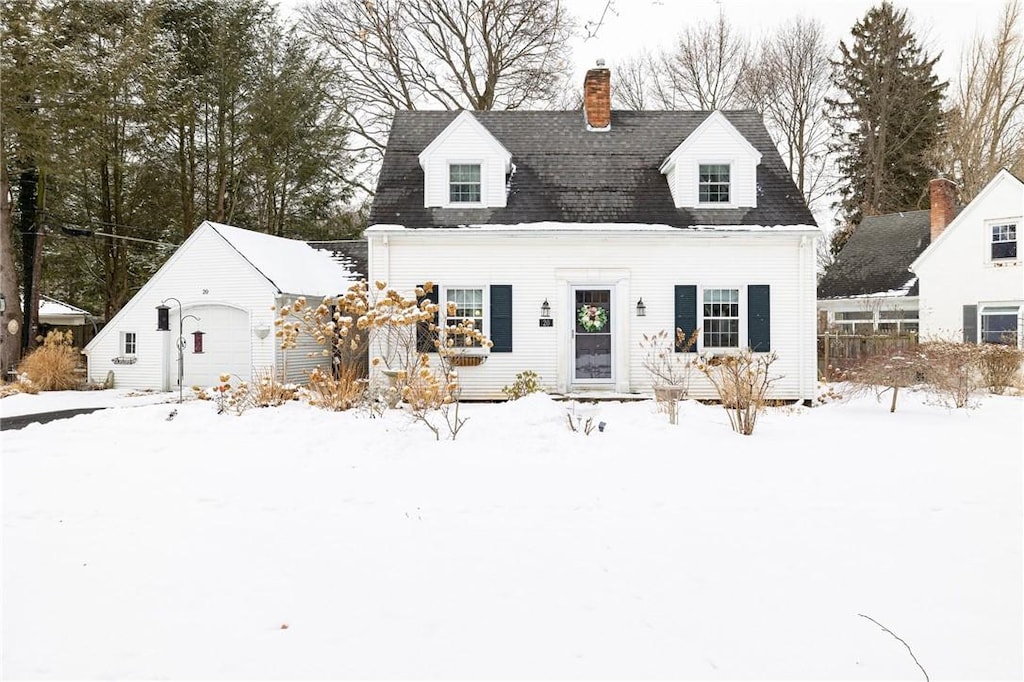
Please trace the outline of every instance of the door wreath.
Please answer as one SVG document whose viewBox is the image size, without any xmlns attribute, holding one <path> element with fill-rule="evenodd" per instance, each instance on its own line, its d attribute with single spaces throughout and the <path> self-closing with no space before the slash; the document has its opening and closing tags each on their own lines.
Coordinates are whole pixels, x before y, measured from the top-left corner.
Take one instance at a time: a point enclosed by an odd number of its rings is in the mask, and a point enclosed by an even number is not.
<svg viewBox="0 0 1024 682">
<path fill-rule="evenodd" d="M 586 305 L 582 305 L 578 312 L 578 321 L 585 331 L 592 332 L 597 332 L 604 328 L 608 320 L 608 313 L 606 309 L 600 306 Z"/>
</svg>

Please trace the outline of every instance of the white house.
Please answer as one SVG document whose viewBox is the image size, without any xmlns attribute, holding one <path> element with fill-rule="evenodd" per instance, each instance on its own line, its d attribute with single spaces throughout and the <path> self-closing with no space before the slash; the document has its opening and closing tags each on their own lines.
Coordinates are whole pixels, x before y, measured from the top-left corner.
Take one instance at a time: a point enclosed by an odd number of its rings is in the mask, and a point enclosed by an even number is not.
<svg viewBox="0 0 1024 682">
<path fill-rule="evenodd" d="M 179 372 L 183 387 L 216 385 L 220 374 L 227 373 L 249 381 L 253 374 L 272 371 L 289 382 L 303 382 L 307 371 L 329 360 L 308 357 L 311 350 L 319 350 L 305 337 L 301 347 L 283 352 L 274 337 L 274 310 L 302 295 L 313 302 L 346 291 L 352 275 L 325 252 L 313 248 L 306 243 L 206 221 L 199 226 L 156 273 L 83 350 L 88 360 L 88 374 L 91 381 L 101 382 L 113 370 L 115 387 L 167 390 L 179 388 Z M 167 331 L 158 330 L 158 306 L 167 306 Z"/>
<path fill-rule="evenodd" d="M 930 245 L 910 264 L 910 269 L 920 280 L 920 322 L 922 338 L 961 339 L 968 342 L 1002 342 L 1022 344 L 1022 316 L 1024 309 L 1024 266 L 1018 244 L 1024 210 L 1024 182 L 1003 168 L 983 189 L 939 234 L 933 234 Z"/>
<path fill-rule="evenodd" d="M 910 264 L 927 249 L 934 234 L 936 238 L 953 219 L 959 210 L 955 203 L 956 187 L 949 179 L 935 178 L 929 182 L 930 208 L 926 210 L 903 211 L 875 216 L 865 216 L 818 282 L 818 297 L 819 325 L 848 334 L 865 334 L 919 333 L 919 279 L 909 268 Z"/>
<path fill-rule="evenodd" d="M 779 355 L 772 371 L 781 376 L 772 396 L 781 399 L 812 399 L 815 387 L 815 240 L 820 233 L 756 111 L 611 111 L 609 70 L 600 66 L 586 74 L 584 111 L 398 112 L 394 118 L 367 230 L 370 278 L 407 291 L 430 280 L 436 301 L 456 304 L 456 319 L 472 318 L 494 344 L 480 365 L 460 368 L 464 398 L 492 399 L 523 370 L 537 371 L 548 390 L 566 393 L 649 393 L 652 379 L 643 368 L 642 337 L 662 331 L 702 329 L 695 352 L 729 353 L 745 347 Z M 690 395 L 713 398 L 711 386 L 695 377 Z M 593 308 L 594 324 L 580 321 Z"/>
</svg>

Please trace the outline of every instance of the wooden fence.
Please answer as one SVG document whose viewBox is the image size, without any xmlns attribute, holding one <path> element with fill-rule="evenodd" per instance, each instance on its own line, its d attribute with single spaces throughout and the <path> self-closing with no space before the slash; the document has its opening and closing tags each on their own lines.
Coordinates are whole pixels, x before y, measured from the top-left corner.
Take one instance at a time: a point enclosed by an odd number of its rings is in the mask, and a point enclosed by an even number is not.
<svg viewBox="0 0 1024 682">
<path fill-rule="evenodd" d="M 900 352 L 914 348 L 919 344 L 917 334 L 879 335 L 855 335 L 831 333 L 821 333 L 817 338 L 818 375 L 829 379 L 836 369 L 844 369 L 857 364 L 862 359 L 884 353 Z"/>
</svg>

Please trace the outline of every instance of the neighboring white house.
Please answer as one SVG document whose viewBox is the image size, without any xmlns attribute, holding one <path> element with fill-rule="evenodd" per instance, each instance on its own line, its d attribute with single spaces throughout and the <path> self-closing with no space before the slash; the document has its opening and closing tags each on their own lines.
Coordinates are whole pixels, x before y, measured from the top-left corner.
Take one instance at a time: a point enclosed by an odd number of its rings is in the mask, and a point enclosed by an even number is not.
<svg viewBox="0 0 1024 682">
<path fill-rule="evenodd" d="M 403 292 L 429 281 L 435 284 L 433 299 L 456 307 L 455 319 L 471 318 L 495 344 L 481 365 L 459 368 L 464 398 L 493 399 L 524 370 L 536 371 L 547 389 L 564 393 L 648 393 L 653 385 L 643 366 L 642 337 L 662 331 L 702 329 L 695 351 L 724 354 L 749 346 L 757 352 L 776 351 L 774 398 L 808 400 L 815 394 L 815 239 L 821 234 L 757 113 L 752 111 L 610 111 L 610 70 L 600 67 L 586 74 L 584 111 L 398 112 L 394 118 L 367 231 L 370 280 L 382 280 Z M 713 398 L 712 386 L 695 375 L 690 395 Z M 598 324 L 582 324 L 580 314 L 594 308 Z"/>
<path fill-rule="evenodd" d="M 1024 221 L 1024 182 L 1003 168 L 932 242 L 929 246 L 909 267 L 920 280 L 920 322 L 922 338 L 961 339 L 968 342 L 1006 342 L 1022 346 L 1024 303 L 1024 264 L 1019 247 L 1019 239 Z"/>
<path fill-rule="evenodd" d="M 306 243 L 207 221 L 201 224 L 154 275 L 82 351 L 88 358 L 88 377 L 100 383 L 113 370 L 115 387 L 164 390 L 177 389 L 180 370 L 183 387 L 216 385 L 219 374 L 228 373 L 249 381 L 255 373 L 272 371 L 290 382 L 303 382 L 307 371 L 330 360 L 308 357 L 311 350 L 319 350 L 307 338 L 299 348 L 282 352 L 274 336 L 275 309 L 303 295 L 313 302 L 346 291 L 352 275 L 325 252 L 313 248 Z M 158 331 L 158 305 L 168 305 L 168 331 Z M 183 362 L 179 370 L 179 343 Z"/>
<path fill-rule="evenodd" d="M 820 279 L 817 287 L 819 326 L 848 334 L 866 335 L 870 334 L 919 333 L 919 279 L 909 269 L 910 264 L 928 247 L 933 236 L 937 237 L 956 214 L 955 187 L 951 181 L 937 177 L 929 183 L 930 209 L 898 212 L 864 218 Z"/>
</svg>

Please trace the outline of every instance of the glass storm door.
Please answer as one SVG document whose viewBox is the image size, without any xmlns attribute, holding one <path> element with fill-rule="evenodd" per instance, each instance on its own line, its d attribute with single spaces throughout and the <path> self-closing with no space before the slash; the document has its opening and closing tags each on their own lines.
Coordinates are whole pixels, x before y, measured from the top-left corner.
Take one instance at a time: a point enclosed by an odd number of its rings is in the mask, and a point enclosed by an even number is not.
<svg viewBox="0 0 1024 682">
<path fill-rule="evenodd" d="M 573 376 L 574 382 L 589 383 L 609 383 L 612 379 L 612 331 L 613 323 L 611 301 L 611 290 L 607 288 L 593 289 L 578 288 L 574 290 L 574 301 L 573 316 L 574 320 L 573 349 L 574 368 Z"/>
</svg>

